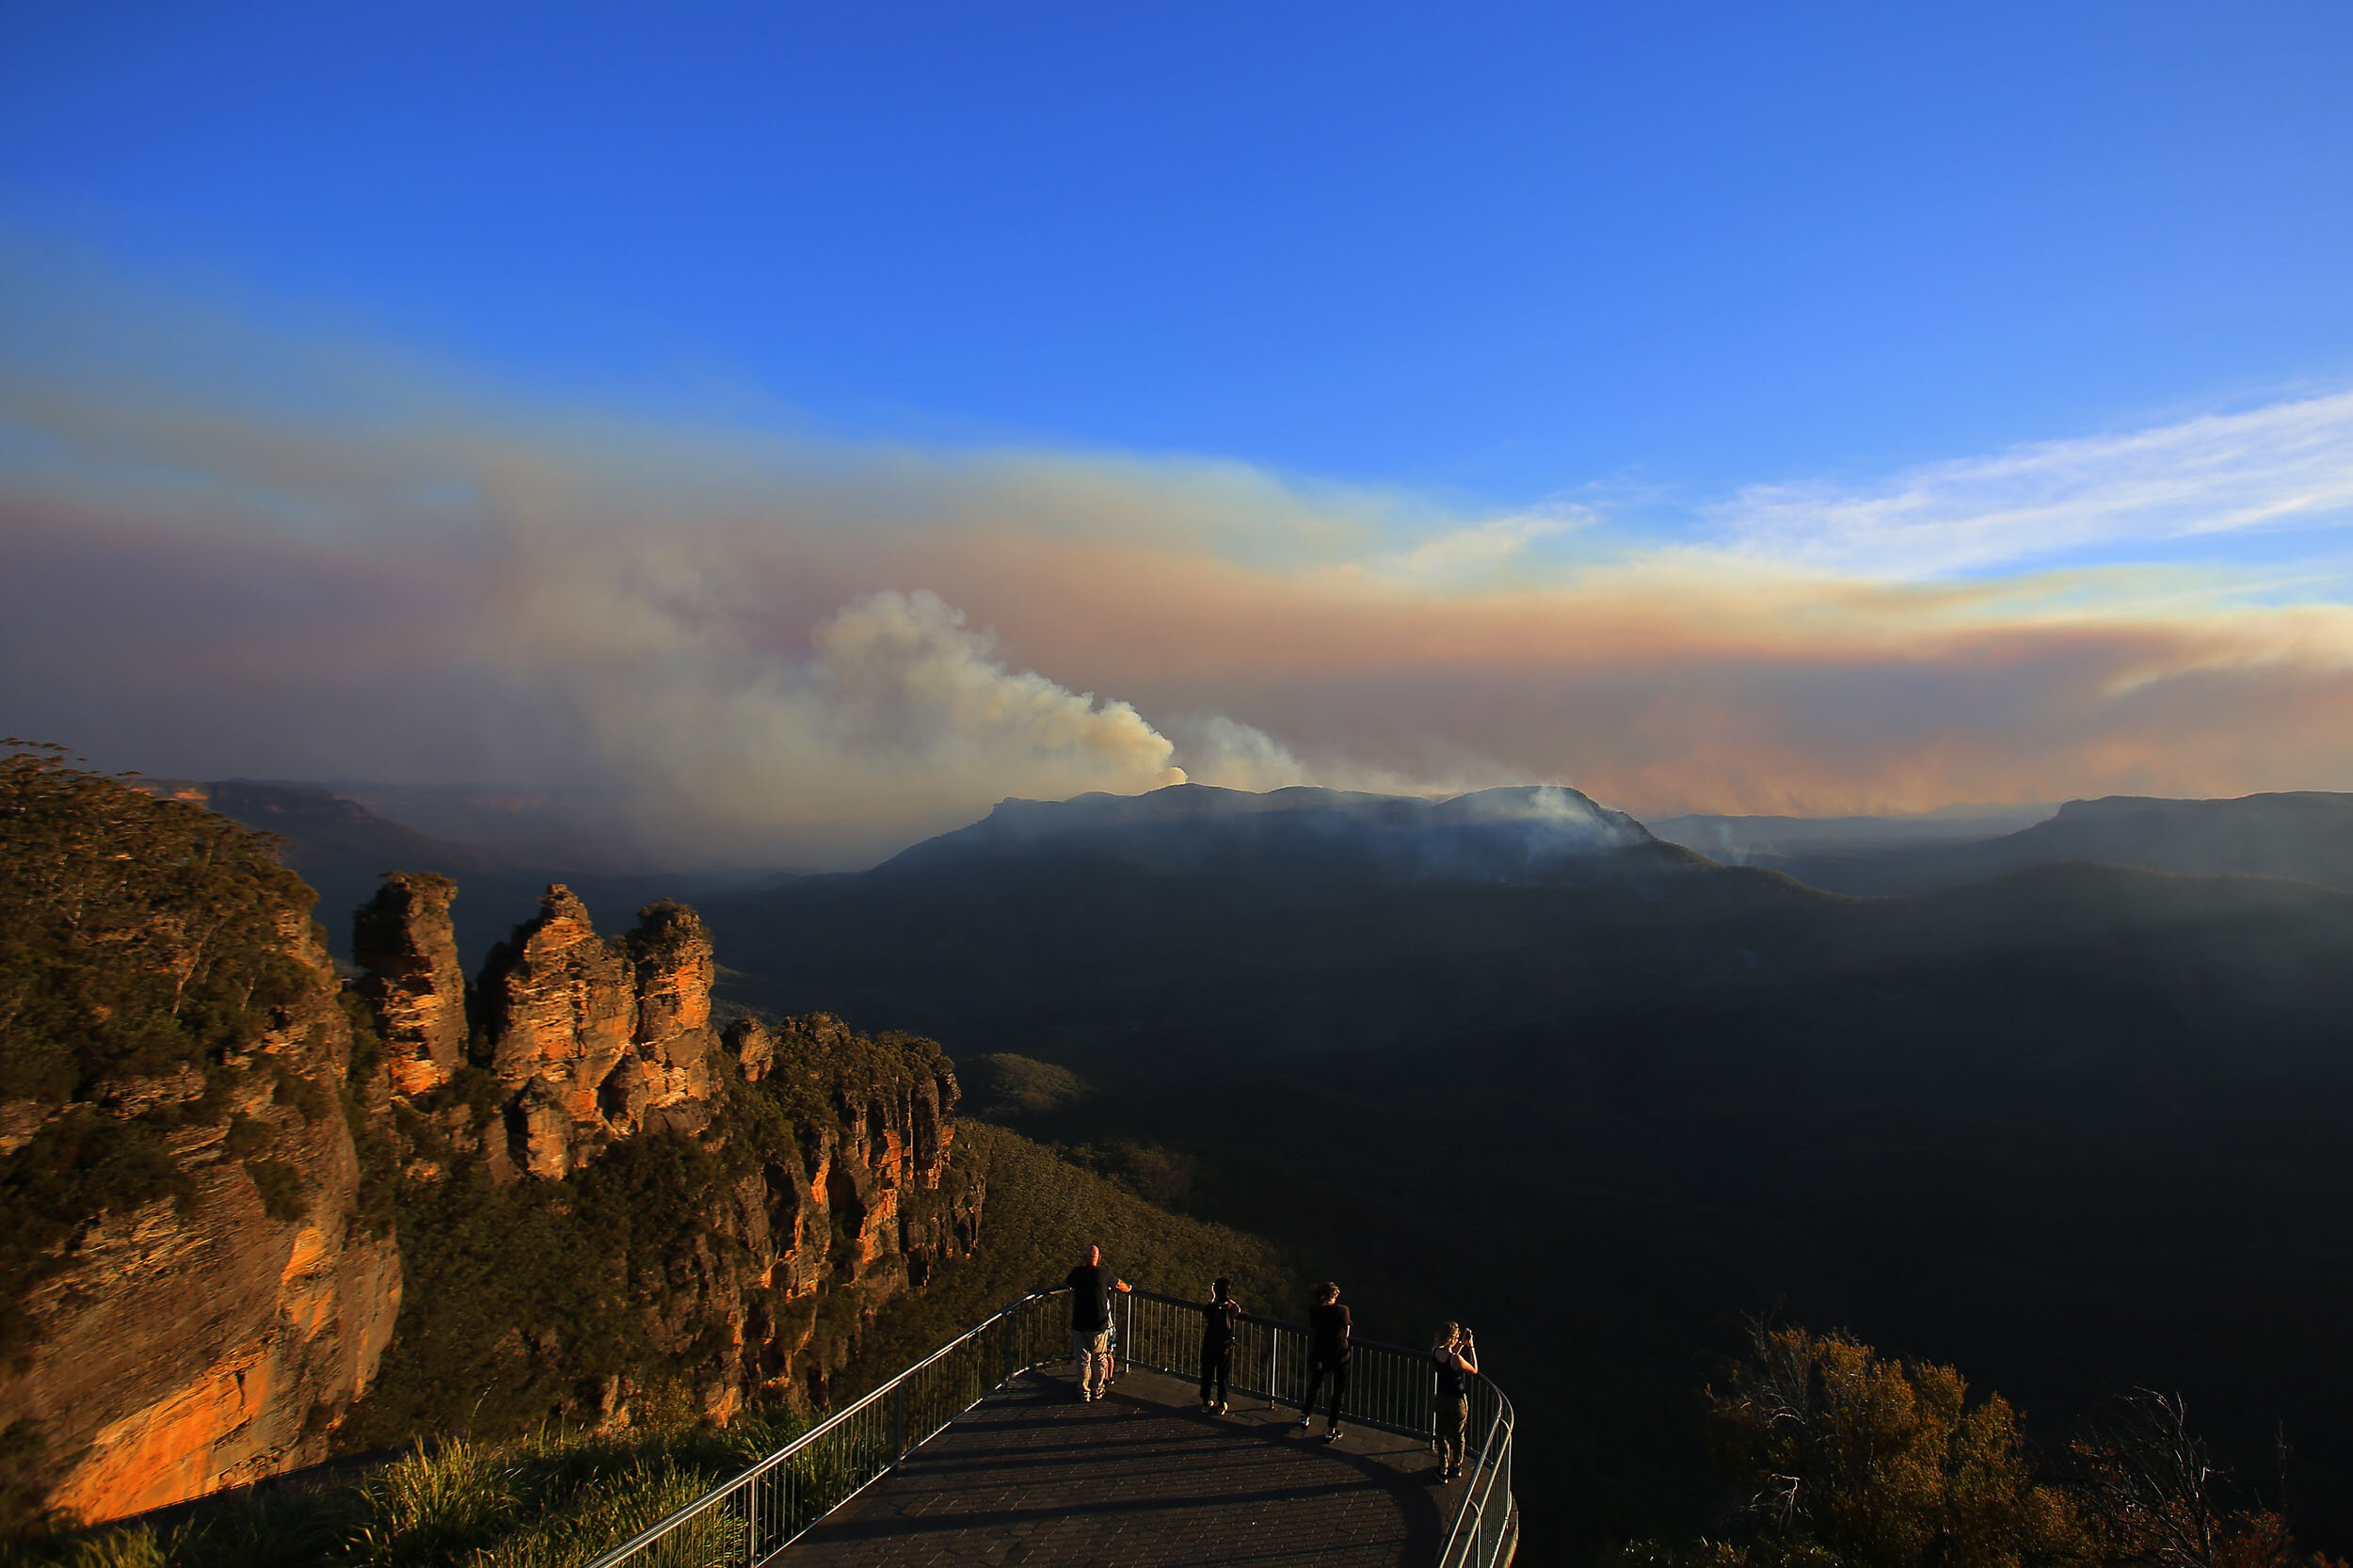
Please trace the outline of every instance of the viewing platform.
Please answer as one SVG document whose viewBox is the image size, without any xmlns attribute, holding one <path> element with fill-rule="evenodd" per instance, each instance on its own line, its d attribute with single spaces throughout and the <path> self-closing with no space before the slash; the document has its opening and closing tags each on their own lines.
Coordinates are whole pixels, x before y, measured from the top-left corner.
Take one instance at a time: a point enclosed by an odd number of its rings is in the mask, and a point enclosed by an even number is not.
<svg viewBox="0 0 2353 1568">
<path fill-rule="evenodd" d="M 1118 1378 L 1101 1400 L 1076 1398 L 1066 1302 L 1059 1290 L 1023 1297 L 719 1488 L 596 1560 L 587 1568 L 887 1568 L 958 1564 L 1152 1568 L 1234 1562 L 1271 1568 L 1506 1568 L 1517 1544 L 1517 1517 L 1512 1484 L 1514 1413 L 1491 1382 L 1471 1379 L 1467 1451 L 1458 1480 L 1441 1484 L 1431 1440 L 1436 1367 L 1420 1350 L 1356 1339 L 1339 1441 L 1297 1427 L 1309 1338 L 1304 1326 L 1244 1315 L 1232 1350 L 1230 1415 L 1205 1414 L 1197 1401 L 1200 1304 L 1140 1289 L 1118 1300 Z"/>
<path fill-rule="evenodd" d="M 1101 1401 L 1077 1402 L 1069 1370 L 1020 1374 L 916 1449 L 889 1475 L 826 1516 L 775 1560 L 784 1568 L 908 1568 L 920 1564 L 1023 1564 L 1027 1568 L 1113 1563 L 1151 1568 L 1244 1562 L 1271 1568 L 1344 1568 L 1435 1563 L 1460 1480 L 1441 1488 L 1428 1443 L 1375 1430 L 1348 1431 L 1336 1445 L 1298 1432 L 1295 1411 L 1257 1399 L 1221 1417 L 1200 1413 L 1195 1386 L 1165 1374 L 1123 1373 Z"/>
</svg>

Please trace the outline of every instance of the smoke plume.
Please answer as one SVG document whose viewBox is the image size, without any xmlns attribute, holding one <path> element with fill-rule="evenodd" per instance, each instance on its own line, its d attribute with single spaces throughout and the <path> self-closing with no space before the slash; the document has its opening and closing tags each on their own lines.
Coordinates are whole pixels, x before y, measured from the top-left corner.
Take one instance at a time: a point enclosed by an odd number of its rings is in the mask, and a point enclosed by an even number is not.
<svg viewBox="0 0 2353 1568">
<path fill-rule="evenodd" d="M 1250 790 L 1306 783 L 1401 793 L 1561 781 L 1641 817 L 1688 811 L 1829 814 L 2116 793 L 2212 794 L 2353 786 L 2353 615 L 2344 545 L 2353 471 L 2353 398 L 2342 395 L 1911 471 L 1854 490 L 1753 489 L 1675 536 L 1614 534 L 1600 509 L 1563 505 L 1483 517 L 1409 497 L 1292 482 L 1236 463 L 1027 452 L 937 452 L 830 441 L 755 424 L 554 410 L 346 343 L 273 335 L 209 311 L 10 278 L 0 274 L 0 729 L 68 743 L 103 765 L 180 776 L 591 786 L 630 803 L 631 831 L 671 858 L 847 867 L 977 817 L 1001 797 L 1141 791 L 1179 776 Z M 2189 559 L 2193 543 L 2261 534 L 2244 558 Z"/>
</svg>

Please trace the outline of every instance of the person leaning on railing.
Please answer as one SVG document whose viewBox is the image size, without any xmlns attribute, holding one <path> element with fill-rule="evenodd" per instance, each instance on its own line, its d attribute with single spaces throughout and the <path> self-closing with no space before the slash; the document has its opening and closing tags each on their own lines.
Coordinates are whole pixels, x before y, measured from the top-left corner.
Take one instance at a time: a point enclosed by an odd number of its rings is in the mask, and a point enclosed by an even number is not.
<svg viewBox="0 0 2353 1568">
<path fill-rule="evenodd" d="M 1112 1378 L 1112 1292 L 1129 1293 L 1133 1288 L 1102 1265 L 1100 1246 L 1088 1246 L 1083 1262 L 1070 1272 L 1064 1283 L 1071 1296 L 1073 1352 L 1078 1372 L 1078 1399 L 1083 1402 L 1102 1398 Z"/>
<path fill-rule="evenodd" d="M 1454 1322 L 1448 1322 L 1441 1328 L 1431 1352 L 1436 1370 L 1433 1425 L 1439 1454 L 1439 1479 L 1449 1480 L 1459 1474 L 1464 1456 L 1469 1406 L 1467 1378 L 1479 1374 L 1474 1336 Z"/>
</svg>

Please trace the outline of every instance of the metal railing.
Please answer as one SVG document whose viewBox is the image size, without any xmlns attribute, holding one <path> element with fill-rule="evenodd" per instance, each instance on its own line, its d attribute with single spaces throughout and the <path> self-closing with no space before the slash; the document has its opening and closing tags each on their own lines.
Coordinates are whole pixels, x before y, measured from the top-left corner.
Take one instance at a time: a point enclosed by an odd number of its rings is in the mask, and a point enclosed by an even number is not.
<svg viewBox="0 0 2353 1568">
<path fill-rule="evenodd" d="M 1032 1367 L 1070 1357 L 1068 1325 L 1059 1289 L 1024 1296 L 721 1486 L 593 1560 L 587 1568 L 760 1568 L 824 1516 L 895 1468 L 911 1452 L 996 1389 Z M 1485 1379 L 1472 1379 L 1470 1433 L 1479 1446 L 1464 1465 L 1469 1480 L 1440 1559 L 1441 1568 L 1501 1568 L 1516 1544 L 1516 1516 L 1511 1483 L 1513 1415 L 1509 1402 Z M 1343 1422 L 1431 1440 L 1435 1372 L 1427 1353 L 1376 1341 L 1354 1340 Z M 1119 1365 L 1197 1380 L 1200 1373 L 1200 1303 L 1139 1289 L 1123 1298 L 1117 1338 Z M 1305 1393 L 1311 1331 L 1290 1321 L 1243 1315 L 1229 1365 L 1230 1393 L 1294 1406 Z"/>
<path fill-rule="evenodd" d="M 1465 1428 L 1465 1439 L 1480 1433 L 1476 1457 L 1465 1461 L 1468 1482 L 1439 1559 L 1440 1568 L 1501 1568 L 1511 1562 L 1517 1546 L 1518 1512 L 1513 1487 L 1513 1456 L 1514 1414 L 1509 1400 L 1482 1377 L 1472 1381 L 1470 1419 Z"/>
<path fill-rule="evenodd" d="M 1468 1378 L 1469 1416 L 1465 1437 L 1477 1448 L 1463 1462 L 1467 1483 L 1440 1558 L 1440 1568 L 1496 1568 L 1509 1561 L 1516 1544 L 1516 1505 L 1511 1484 L 1514 1414 L 1509 1400 L 1486 1378 Z M 1342 1408 L 1342 1422 L 1434 1441 L 1435 1368 L 1428 1352 L 1358 1337 L 1352 1340 L 1351 1379 Z M 1227 1369 L 1231 1393 L 1266 1399 L 1269 1408 L 1297 1407 L 1305 1396 L 1313 1335 L 1305 1325 L 1246 1314 L 1241 1320 Z M 1125 1297 L 1119 1342 L 1126 1364 L 1197 1381 L 1200 1377 L 1201 1303 L 1140 1289 Z M 1326 1408 L 1326 1395 L 1319 1391 L 1319 1408 Z"/>
<path fill-rule="evenodd" d="M 904 1456 L 1022 1370 L 1069 1352 L 1065 1310 L 1046 1292 L 1023 1297 L 693 1503 L 593 1560 L 587 1568 L 726 1568 L 764 1563 L 827 1513 L 896 1467 Z"/>
</svg>

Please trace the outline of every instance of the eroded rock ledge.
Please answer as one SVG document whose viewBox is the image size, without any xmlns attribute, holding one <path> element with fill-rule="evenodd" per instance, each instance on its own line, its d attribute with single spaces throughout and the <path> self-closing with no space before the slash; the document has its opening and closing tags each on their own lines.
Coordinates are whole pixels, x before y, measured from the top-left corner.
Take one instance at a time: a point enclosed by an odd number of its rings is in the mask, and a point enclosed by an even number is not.
<svg viewBox="0 0 2353 1568">
<path fill-rule="evenodd" d="M 808 1402 L 879 1308 L 976 1242 L 983 1191 L 951 1158 L 958 1089 L 952 1064 L 930 1041 L 860 1036 L 828 1015 L 712 1026 L 712 946 L 698 917 L 674 903 L 651 904 L 621 938 L 600 937 L 580 900 L 560 885 L 490 957 L 470 991 L 457 979 L 446 878 L 393 875 L 360 918 L 356 952 L 387 1043 L 405 1176 L 421 1224 L 443 1203 L 466 1210 L 465 1246 L 411 1247 L 412 1265 L 451 1279 L 419 1278 L 415 1341 L 394 1346 L 390 1400 L 408 1399 L 424 1421 L 430 1383 L 493 1382 L 521 1400 L 507 1414 L 627 1422 L 652 1401 L 724 1419 L 753 1399 Z M 565 1281 L 565 1306 L 515 1295 L 499 1340 L 422 1364 L 436 1314 L 486 1260 L 464 1249 L 510 1248 L 518 1264 L 589 1243 L 580 1226 L 613 1225 L 590 1281 Z M 655 1226 L 630 1221 L 665 1204 L 671 1218 Z M 531 1196 L 546 1183 L 563 1183 L 552 1204 Z"/>
</svg>

